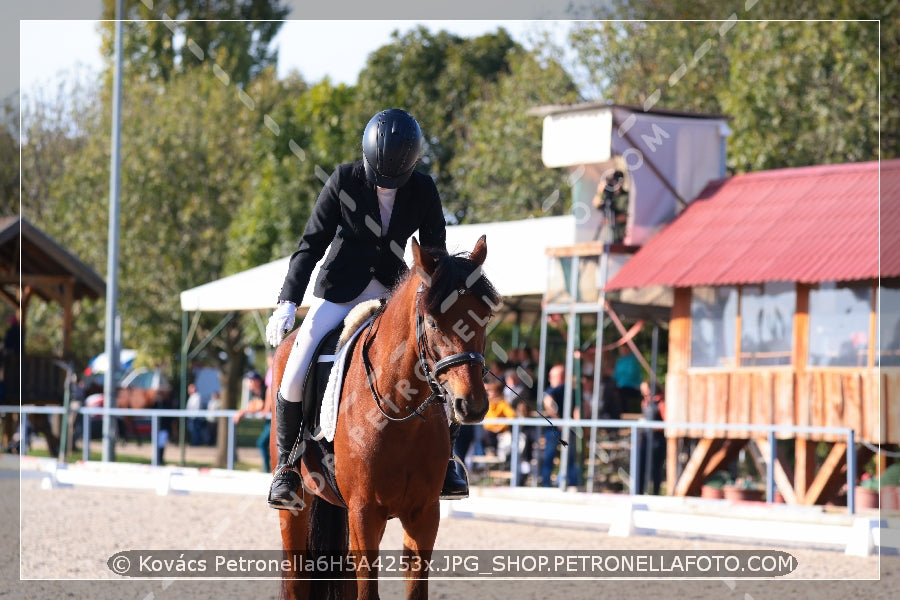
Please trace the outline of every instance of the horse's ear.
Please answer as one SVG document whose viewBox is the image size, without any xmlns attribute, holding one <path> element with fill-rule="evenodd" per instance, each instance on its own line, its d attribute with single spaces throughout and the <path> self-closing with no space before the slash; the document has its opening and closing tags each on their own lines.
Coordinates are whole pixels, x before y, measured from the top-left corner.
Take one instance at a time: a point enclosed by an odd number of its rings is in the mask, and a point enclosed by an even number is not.
<svg viewBox="0 0 900 600">
<path fill-rule="evenodd" d="M 483 265 L 486 258 L 487 251 L 486 240 L 486 235 L 482 235 L 477 241 L 473 250 L 471 253 L 469 258 L 478 265 Z"/>
<path fill-rule="evenodd" d="M 435 260 L 428 252 L 421 248 L 415 236 L 413 236 L 411 240 L 412 244 L 411 244 L 414 261 L 414 265 L 420 269 L 426 280 L 432 275 L 436 266 Z"/>
</svg>

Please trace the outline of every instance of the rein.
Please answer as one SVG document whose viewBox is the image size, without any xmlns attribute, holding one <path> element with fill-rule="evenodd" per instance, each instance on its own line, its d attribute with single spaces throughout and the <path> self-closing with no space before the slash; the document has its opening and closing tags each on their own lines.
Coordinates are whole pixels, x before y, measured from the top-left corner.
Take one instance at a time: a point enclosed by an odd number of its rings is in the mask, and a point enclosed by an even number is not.
<svg viewBox="0 0 900 600">
<path fill-rule="evenodd" d="M 437 379 L 438 374 L 455 366 L 472 363 L 479 363 L 484 371 L 485 359 L 482 354 L 470 351 L 461 352 L 436 360 L 430 354 L 424 326 L 424 316 L 420 309 L 420 298 L 425 286 L 422 282 L 416 292 L 415 317 L 418 365 L 421 369 L 431 390 L 430 395 L 418 407 L 405 417 L 393 417 L 386 412 L 383 406 L 384 401 L 378 394 L 374 386 L 375 376 L 367 351 L 375 321 L 380 317 L 385 305 L 381 307 L 368 326 L 361 353 L 368 384 L 373 398 L 381 414 L 391 422 L 404 422 L 416 417 L 425 420 L 423 413 L 435 401 L 446 404 L 448 391 Z M 464 289 L 459 291 L 460 295 L 466 293 Z M 434 365 L 429 366 L 429 358 Z"/>
<path fill-rule="evenodd" d="M 536 406 L 535 409 L 539 416 L 545 420 L 553 429 L 556 435 L 558 443 L 564 446 L 568 446 L 567 442 L 563 440 L 558 428 L 556 428 L 550 418 L 548 417 Z M 508 385 L 506 384 L 504 380 L 485 367 L 484 374 L 492 376 L 514 395 L 521 400 L 521 395 Z"/>
</svg>

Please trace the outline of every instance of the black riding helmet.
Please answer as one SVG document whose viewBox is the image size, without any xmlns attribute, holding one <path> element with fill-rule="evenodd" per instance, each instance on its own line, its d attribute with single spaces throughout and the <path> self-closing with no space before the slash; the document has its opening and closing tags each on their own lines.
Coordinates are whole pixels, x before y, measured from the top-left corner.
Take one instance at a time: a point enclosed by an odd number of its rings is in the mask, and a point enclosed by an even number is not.
<svg viewBox="0 0 900 600">
<path fill-rule="evenodd" d="M 378 113 L 371 118 L 365 129 L 362 142 L 364 167 L 368 181 L 383 188 L 396 189 L 405 184 L 411 175 L 422 149 L 422 135 L 419 125 L 413 117 L 401 109 L 389 109 Z"/>
</svg>

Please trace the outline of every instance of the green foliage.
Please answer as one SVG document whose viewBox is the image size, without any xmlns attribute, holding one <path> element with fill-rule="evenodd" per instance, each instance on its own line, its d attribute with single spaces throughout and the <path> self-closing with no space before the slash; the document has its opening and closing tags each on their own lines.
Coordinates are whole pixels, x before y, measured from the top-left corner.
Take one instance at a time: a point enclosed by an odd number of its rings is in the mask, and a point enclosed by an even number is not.
<svg viewBox="0 0 900 600">
<path fill-rule="evenodd" d="M 579 22 L 571 31 L 577 63 L 566 64 L 560 51 L 543 42 L 525 50 L 502 29 L 470 40 L 421 28 L 399 35 L 371 54 L 356 86 L 334 85 L 327 79 L 310 85 L 298 76 L 277 80 L 270 42 L 279 25 L 183 20 L 202 18 L 223 19 L 255 11 L 257 16 L 282 14 L 281 2 L 227 1 L 204 3 L 202 10 L 183 0 L 127 3 L 130 17 L 174 19 L 127 23 L 123 108 L 119 301 L 125 344 L 138 348 L 154 362 L 173 363 L 181 340 L 179 291 L 288 255 L 294 249 L 324 180 L 338 163 L 359 159 L 362 130 L 374 111 L 398 105 L 412 112 L 423 127 L 427 145 L 419 168 L 435 177 L 448 212 L 460 222 L 480 222 L 565 213 L 569 194 L 565 171 L 545 169 L 540 161 L 541 121 L 527 112 L 539 105 L 579 101 L 572 73 L 607 99 L 620 103 L 732 114 L 729 163 L 738 170 L 874 158 L 877 152 L 877 49 L 873 49 L 874 23 Z M 109 179 L 111 75 L 108 69 L 98 82 L 74 78 L 52 94 L 23 98 L 22 167 L 23 214 L 102 275 L 106 273 Z M 73 347 L 85 359 L 103 348 L 103 299 L 76 305 Z M 209 356 L 239 362 L 247 345 L 260 344 L 258 319 L 233 319 L 209 348 Z M 897 156 L 898 107 L 896 82 L 882 76 L 882 140 L 887 156 Z M 55 307 L 35 301 L 30 307 L 29 333 L 50 349 L 56 344 L 62 321 Z M 720 5 L 650 2 L 667 19 L 697 19 L 697 10 L 743 16 L 744 2 Z M 896 72 L 896 57 L 883 54 L 899 46 L 894 16 L 882 22 L 882 74 Z M 641 19 L 644 8 L 617 1 L 610 15 Z M 7 210 L 14 179 L 6 170 L 0 176 Z M 201 319 L 200 337 L 217 324 L 218 315 Z M 14 156 L 18 150 L 0 135 L 1 156 Z M 103 29 L 106 56 L 111 56 L 111 26 Z M 549 354 L 561 347 L 554 329 Z M 197 47 L 175 44 L 190 38 Z M 832 17 L 855 18 L 835 11 Z"/>
<path fill-rule="evenodd" d="M 720 93 L 723 109 L 733 117 L 731 125 L 735 132 L 729 141 L 729 163 L 737 171 L 761 170 L 781 167 L 872 160 L 878 157 L 878 92 L 877 45 L 870 43 L 877 38 L 877 23 L 828 22 L 774 23 L 738 23 L 731 34 L 729 86 Z"/>
<path fill-rule="evenodd" d="M 716 489 L 720 489 L 725 486 L 734 484 L 734 479 L 731 474 L 731 473 L 726 470 L 719 470 L 710 475 L 703 484 Z"/>
<path fill-rule="evenodd" d="M 269 46 L 290 11 L 280 0 L 211 0 L 204 2 L 189 0 L 158 0 L 149 3 L 142 0 L 127 0 L 124 4 L 123 43 L 123 61 L 134 76 L 147 79 L 169 81 L 173 75 L 207 65 L 212 58 L 233 83 L 243 87 L 263 71 L 277 62 L 277 51 Z M 102 32 L 104 54 L 111 62 L 114 55 L 114 25 L 116 0 L 104 0 Z"/>
<path fill-rule="evenodd" d="M 721 19 L 717 21 L 584 21 L 574 25 L 570 37 L 580 72 L 585 73 L 583 84 L 603 98 L 620 104 L 729 114 L 732 134 L 728 142 L 728 165 L 738 172 L 784 167 L 872 160 L 878 157 L 878 64 L 881 57 L 883 73 L 890 73 L 899 58 L 884 51 L 897 48 L 900 35 L 896 14 L 884 7 L 881 26 L 882 47 L 878 49 L 879 23 L 852 20 L 874 17 L 847 9 L 841 2 L 819 3 L 809 14 L 770 3 L 651 2 L 638 5 L 628 2 L 614 2 L 602 13 L 603 17 L 626 18 Z M 898 81 L 881 78 L 882 158 L 900 155 L 897 135 L 900 113 L 897 107 Z M 767 17 L 849 19 L 844 21 L 793 22 L 726 20 L 734 14 L 738 19 Z"/>
<path fill-rule="evenodd" d="M 540 121 L 525 114 L 531 102 L 575 98 L 571 80 L 556 63 L 544 67 L 533 58 L 524 58 L 524 51 L 502 27 L 494 33 L 466 40 L 442 30 L 435 34 L 420 27 L 402 35 L 395 32 L 391 42 L 371 54 L 356 86 L 361 127 L 375 111 L 394 106 L 404 108 L 416 117 L 423 129 L 426 150 L 418 168 L 435 176 L 446 209 L 459 222 L 483 221 L 500 215 L 488 205 L 500 199 L 511 202 L 501 212 L 504 217 L 522 217 L 538 212 L 545 196 L 561 185 L 559 173 L 535 184 L 536 176 L 519 177 L 535 168 L 542 169 L 535 151 L 540 145 Z M 522 188 L 503 190 L 509 183 Z M 492 189 L 482 195 L 484 184 Z"/>
<path fill-rule="evenodd" d="M 502 74 L 497 81 L 486 87 L 482 95 L 467 106 L 465 114 L 468 132 L 453 162 L 454 171 L 460 175 L 455 209 L 471 222 L 484 222 L 510 220 L 564 213 L 568 207 L 568 202 L 556 200 L 569 197 L 567 173 L 564 169 L 549 170 L 541 162 L 541 119 L 527 114 L 532 107 L 559 102 L 573 102 L 578 99 L 572 80 L 555 60 L 543 65 L 532 53 L 519 49 L 508 53 L 509 73 Z"/>
<path fill-rule="evenodd" d="M 0 106 L 0 216 L 16 214 L 19 209 L 19 146 L 18 141 L 19 133 L 18 129 L 19 113 L 15 98 L 6 98 Z"/>
</svg>

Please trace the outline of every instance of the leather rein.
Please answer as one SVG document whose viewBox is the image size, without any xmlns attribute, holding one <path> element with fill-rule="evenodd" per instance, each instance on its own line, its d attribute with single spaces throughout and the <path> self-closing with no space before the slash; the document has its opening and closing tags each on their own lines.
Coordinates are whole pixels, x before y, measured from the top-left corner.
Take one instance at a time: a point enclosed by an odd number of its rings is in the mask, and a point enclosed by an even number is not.
<svg viewBox="0 0 900 600">
<path fill-rule="evenodd" d="M 405 417 L 393 417 L 384 410 L 383 403 L 388 402 L 396 411 L 397 407 L 393 403 L 380 397 L 375 388 L 375 375 L 368 354 L 368 345 L 375 321 L 380 318 L 384 305 L 370 321 L 361 350 L 364 368 L 371 393 L 381 414 L 390 421 L 404 422 L 416 417 L 426 420 L 422 413 L 434 402 L 447 403 L 449 391 L 437 379 L 438 374 L 455 366 L 478 362 L 484 371 L 485 358 L 482 354 L 470 351 L 461 352 L 436 360 L 430 351 L 424 325 L 424 315 L 420 309 L 420 298 L 424 288 L 424 282 L 418 288 L 416 293 L 415 316 L 417 348 L 417 364 L 421 369 L 431 390 L 430 395 L 418 407 Z M 462 287 L 457 293 L 461 296 L 469 291 Z"/>
</svg>

